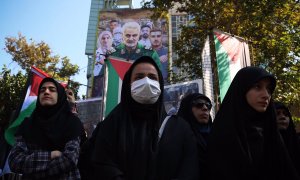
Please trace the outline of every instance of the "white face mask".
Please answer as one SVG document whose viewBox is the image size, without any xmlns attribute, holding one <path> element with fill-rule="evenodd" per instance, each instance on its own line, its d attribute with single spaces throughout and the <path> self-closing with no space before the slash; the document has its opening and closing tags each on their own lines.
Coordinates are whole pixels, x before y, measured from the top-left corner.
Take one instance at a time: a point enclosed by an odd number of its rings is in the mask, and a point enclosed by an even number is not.
<svg viewBox="0 0 300 180">
<path fill-rule="evenodd" d="M 147 77 L 145 77 L 145 78 L 134 81 L 131 85 L 131 95 L 134 100 L 139 103 L 144 104 L 154 104 L 158 99 L 161 93 L 160 86 L 159 82 L 155 80 L 150 79 Z"/>
</svg>

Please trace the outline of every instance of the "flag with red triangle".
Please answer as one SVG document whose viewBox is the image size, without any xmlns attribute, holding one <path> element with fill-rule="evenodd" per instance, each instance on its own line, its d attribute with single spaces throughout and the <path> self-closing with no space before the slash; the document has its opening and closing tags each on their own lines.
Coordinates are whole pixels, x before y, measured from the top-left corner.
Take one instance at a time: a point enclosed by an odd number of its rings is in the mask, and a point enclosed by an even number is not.
<svg viewBox="0 0 300 180">
<path fill-rule="evenodd" d="M 106 61 L 105 66 L 105 84 L 104 89 L 103 108 L 104 116 L 105 118 L 120 101 L 121 90 L 123 79 L 125 74 L 132 64 L 132 61 L 127 61 L 124 59 L 116 57 L 110 56 L 108 61 Z"/>
<path fill-rule="evenodd" d="M 242 38 L 214 29 L 214 40 L 216 52 L 217 65 L 218 71 L 219 82 L 220 94 L 221 101 L 222 101 L 233 79 L 238 71 L 242 68 L 250 65 L 250 58 L 249 47 L 247 41 Z"/>
<path fill-rule="evenodd" d="M 14 135 L 16 131 L 19 126 L 23 121 L 25 117 L 29 117 L 35 108 L 38 92 L 39 85 L 40 83 L 45 77 L 49 77 L 49 75 L 41 70 L 35 67 L 32 67 L 30 72 L 26 86 L 26 94 L 22 105 L 19 113 L 17 117 L 7 129 L 5 132 L 5 138 L 7 142 L 12 146 L 15 142 Z"/>
</svg>

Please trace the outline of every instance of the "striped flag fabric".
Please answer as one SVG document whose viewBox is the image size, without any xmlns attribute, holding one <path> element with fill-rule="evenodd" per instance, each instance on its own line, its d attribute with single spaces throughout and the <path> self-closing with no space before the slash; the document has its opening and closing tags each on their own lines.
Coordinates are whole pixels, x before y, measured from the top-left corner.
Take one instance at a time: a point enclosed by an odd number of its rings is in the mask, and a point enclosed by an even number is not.
<svg viewBox="0 0 300 180">
<path fill-rule="evenodd" d="M 211 62 L 211 56 L 210 43 L 209 36 L 207 36 L 202 52 L 201 57 L 202 55 L 202 63 L 203 81 L 203 88 L 204 94 L 214 103 L 215 102 L 214 97 L 213 71 L 211 70 L 213 70 Z M 210 114 L 212 119 L 214 119 L 216 111 L 215 106 L 214 104 L 210 112 Z"/>
<path fill-rule="evenodd" d="M 29 117 L 35 108 L 38 92 L 39 85 L 43 78 L 48 77 L 49 77 L 49 75 L 41 70 L 35 67 L 31 67 L 31 71 L 29 74 L 28 80 L 25 89 L 26 87 L 26 94 L 22 105 L 19 114 L 13 123 L 9 126 L 5 132 L 5 138 L 7 142 L 12 146 L 15 142 L 14 135 L 17 129 L 24 119 L 25 117 Z"/>
<path fill-rule="evenodd" d="M 250 66 L 250 62 L 249 47 L 246 41 L 239 37 L 214 29 L 214 41 L 216 52 L 217 65 L 219 81 L 220 97 L 222 102 L 229 87 L 234 77 L 239 70 L 244 67 Z"/>
<path fill-rule="evenodd" d="M 105 62 L 105 84 L 104 89 L 103 108 L 104 116 L 105 118 L 120 101 L 122 84 L 123 80 L 125 74 L 132 64 L 133 63 L 132 61 L 128 61 L 122 58 L 110 56 L 108 61 Z"/>
</svg>

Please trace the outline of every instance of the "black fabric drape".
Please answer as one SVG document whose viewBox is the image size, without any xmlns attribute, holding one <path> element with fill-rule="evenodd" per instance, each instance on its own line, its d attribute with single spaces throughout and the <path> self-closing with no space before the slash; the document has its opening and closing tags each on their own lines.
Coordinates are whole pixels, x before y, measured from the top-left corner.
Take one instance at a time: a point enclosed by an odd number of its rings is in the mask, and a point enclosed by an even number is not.
<svg viewBox="0 0 300 180">
<path fill-rule="evenodd" d="M 135 61 L 125 75 L 123 80 L 121 96 L 121 101 L 118 105 L 100 125 L 98 134 L 96 139 L 94 152 L 93 155 L 93 162 L 95 166 L 95 172 L 97 176 L 103 179 L 112 179 L 118 177 L 123 177 L 127 179 L 139 180 L 144 179 L 155 179 L 155 169 L 154 165 L 157 152 L 158 131 L 162 120 L 164 119 L 165 115 L 164 107 L 162 102 L 163 92 L 163 81 L 161 73 L 155 62 L 149 57 L 144 56 Z M 155 67 L 158 72 L 161 91 L 161 95 L 156 103 L 148 105 L 138 103 L 131 98 L 131 87 L 130 80 L 132 72 L 135 66 L 143 62 L 151 63 Z"/>
<path fill-rule="evenodd" d="M 273 92 L 275 85 L 275 78 L 261 68 L 253 67 L 247 67 L 242 69 L 237 73 L 228 90 L 214 121 L 208 144 L 209 164 L 212 179 L 228 179 L 232 180 L 249 179 L 291 179 L 300 179 L 297 175 L 285 148 L 276 126 L 276 118 L 272 100 L 264 113 L 259 113 L 249 106 L 246 99 L 246 93 L 255 83 L 264 78 L 269 78 L 271 82 L 270 92 Z"/>
<path fill-rule="evenodd" d="M 28 143 L 34 144 L 46 150 L 63 150 L 66 143 L 71 140 L 81 135 L 83 128 L 82 124 L 77 116 L 71 113 L 65 90 L 58 82 L 51 78 L 44 78 L 40 84 L 39 89 L 36 106 L 35 110 L 29 118 L 24 119 L 23 123 L 20 126 L 16 134 L 16 136 L 22 135 L 25 140 Z M 57 104 L 53 106 L 41 106 L 39 99 L 40 92 L 41 86 L 46 82 L 52 82 L 56 85 L 58 95 Z"/>
<path fill-rule="evenodd" d="M 189 124 L 180 117 L 173 115 L 168 121 L 165 127 L 164 132 L 159 144 L 159 150 L 158 154 L 156 168 L 157 166 L 157 176 L 156 180 L 173 180 L 177 179 L 182 180 L 204 180 L 199 171 L 201 169 L 204 167 L 199 167 L 198 155 L 197 146 L 196 140 L 193 132 Z"/>
<path fill-rule="evenodd" d="M 198 179 L 198 161 L 196 142 L 190 127 L 185 121 L 174 116 L 169 119 L 159 142 L 158 138 L 159 128 L 166 115 L 162 100 L 163 96 L 163 80 L 162 75 L 154 61 L 149 57 L 142 57 L 136 60 L 125 75 L 123 82 L 121 96 L 121 101 L 113 110 L 103 122 L 99 123 L 92 160 L 94 166 L 95 178 L 108 180 L 112 179 L 143 180 L 194 179 Z M 132 72 L 135 66 L 141 62 L 152 63 L 158 72 L 161 92 L 160 96 L 157 102 L 153 104 L 141 104 L 134 101 L 131 96 L 131 89 L 130 80 Z"/>
<path fill-rule="evenodd" d="M 209 122 L 206 124 L 201 124 L 198 122 L 193 114 L 192 110 L 193 104 L 192 106 L 193 100 L 200 99 L 205 99 L 206 101 L 211 103 L 210 99 L 204 95 L 199 93 L 194 93 L 188 95 L 182 99 L 177 115 L 181 117 L 186 121 L 188 122 L 195 135 L 197 143 L 198 151 L 199 162 L 200 174 L 200 178 L 204 180 L 209 179 L 208 175 L 207 154 L 207 141 L 209 134 L 209 132 L 205 133 L 201 133 L 199 128 L 205 126 L 209 128 L 212 126 L 212 120 L 210 116 L 209 117 Z"/>
<path fill-rule="evenodd" d="M 298 137 L 297 136 L 294 123 L 292 117 L 292 116 L 289 110 L 284 104 L 279 102 L 275 102 L 275 108 L 278 109 L 284 109 L 288 114 L 288 116 L 290 120 L 288 127 L 286 130 L 280 130 L 280 134 L 281 134 L 284 141 L 286 147 L 293 162 L 293 163 L 295 166 L 299 175 L 300 175 L 300 141 Z"/>
<path fill-rule="evenodd" d="M 0 169 L 2 170 L 4 168 L 7 158 L 8 155 L 10 151 L 11 147 L 6 141 L 4 137 L 4 132 L 0 132 L 1 133 L 0 136 Z"/>
</svg>

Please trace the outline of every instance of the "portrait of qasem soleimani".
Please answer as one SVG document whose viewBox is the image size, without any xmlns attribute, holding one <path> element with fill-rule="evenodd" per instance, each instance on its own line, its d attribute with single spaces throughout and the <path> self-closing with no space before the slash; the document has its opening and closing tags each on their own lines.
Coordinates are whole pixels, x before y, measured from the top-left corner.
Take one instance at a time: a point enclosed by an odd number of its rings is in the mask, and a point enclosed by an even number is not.
<svg viewBox="0 0 300 180">
<path fill-rule="evenodd" d="M 112 35 L 112 49 L 106 52 L 107 54 L 113 56 L 121 58 L 128 61 L 133 61 L 137 59 L 142 56 L 151 56 L 156 62 L 159 66 L 162 71 L 165 81 L 167 83 L 169 69 L 168 46 L 168 36 L 167 19 L 158 19 L 154 20 L 150 18 L 153 12 L 148 10 L 136 9 L 126 10 L 126 13 L 124 10 L 102 11 L 99 14 L 98 34 L 104 31 L 109 31 Z"/>
</svg>

